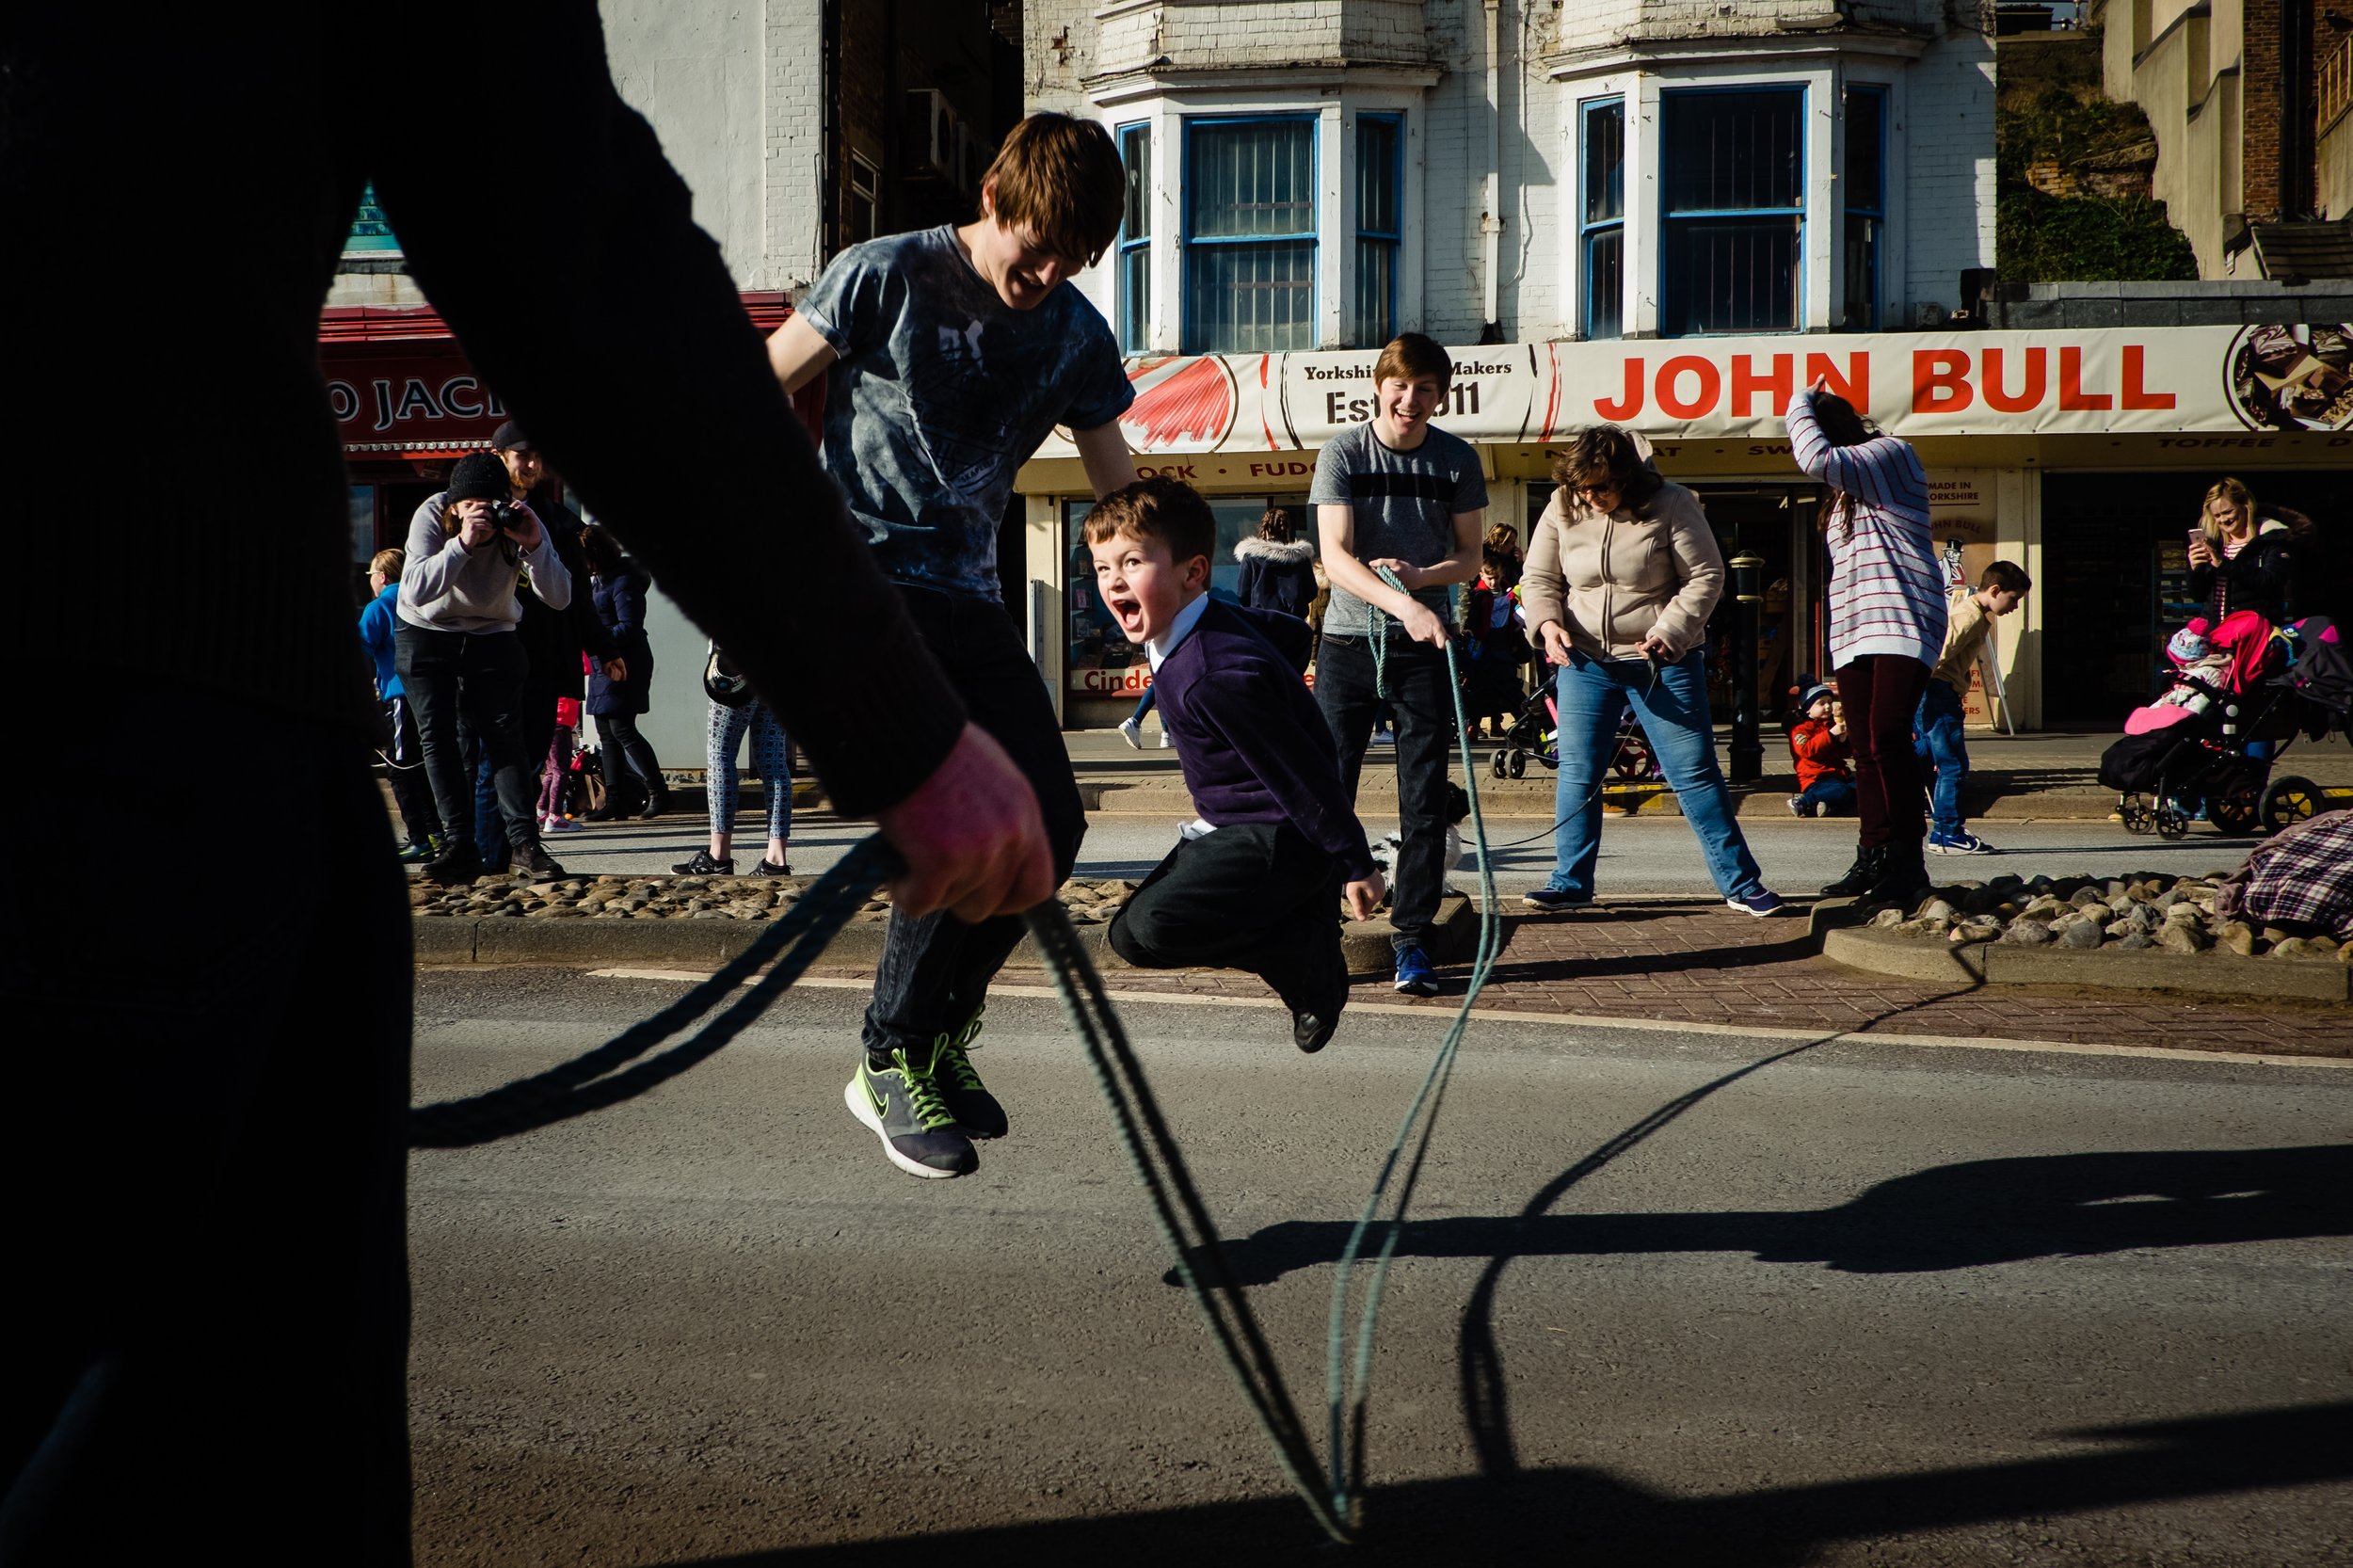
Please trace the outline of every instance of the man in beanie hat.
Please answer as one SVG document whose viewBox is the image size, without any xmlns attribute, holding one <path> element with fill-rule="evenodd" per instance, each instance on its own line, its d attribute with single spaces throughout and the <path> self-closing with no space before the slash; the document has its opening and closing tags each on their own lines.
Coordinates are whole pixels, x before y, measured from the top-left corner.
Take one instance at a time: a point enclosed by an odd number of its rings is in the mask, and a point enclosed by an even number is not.
<svg viewBox="0 0 2353 1568">
<path fill-rule="evenodd" d="M 498 810 L 514 862 L 542 877 L 564 874 L 539 842 L 536 816 L 536 761 L 524 751 L 521 713 L 528 660 L 516 629 L 522 616 L 517 589 L 526 571 L 532 594 L 556 612 L 571 603 L 573 580 L 530 505 L 514 501 L 507 468 L 495 454 L 474 453 L 454 465 L 447 488 L 424 502 L 412 517 L 398 609 L 395 660 L 416 714 L 425 768 L 447 836 L 442 856 L 426 865 L 425 875 L 440 883 L 471 882 L 484 868 L 474 838 L 474 799 L 460 726 L 494 774 Z"/>
<path fill-rule="evenodd" d="M 410 1555 L 404 1145 L 410 1094 L 411 920 L 371 757 L 372 706 L 348 595 L 351 493 L 313 342 L 360 191 L 372 181 L 417 283 L 553 463 L 776 709 L 844 815 L 871 817 L 911 869 L 894 884 L 898 909 L 984 919 L 1050 898 L 1055 885 L 1034 792 L 968 716 L 877 567 L 777 388 L 716 244 L 693 224 L 691 195 L 611 81 L 597 6 L 581 0 L 513 8 L 501 32 L 532 64 L 450 115 L 418 100 L 413 84 L 446 74 L 448 40 L 480 31 L 479 8 L 415 0 L 386 8 L 162 8 L 23 7 L 0 32 L 8 230 L 0 248 L 0 297 L 16 303 L 0 392 L 0 450 L 14 472 L 103 474 L 116 493 L 172 496 L 170 505 L 112 508 L 103 523 L 109 558 L 156 563 L 206 540 L 202 592 L 183 573 L 136 569 L 109 576 L 101 615 L 83 594 L 22 595 L 8 712 L 18 749 L 67 778 L 41 826 L 0 839 L 0 876 L 43 894 L 0 904 L 0 1012 L 22 1041 L 0 1108 L 0 1185 L 22 1195 L 10 1235 L 12 1332 L 0 1393 L 0 1509 L 10 1567 L 179 1561 L 198 1537 L 230 1534 L 238 1568 L 405 1568 Z M 174 806 L 188 821 L 238 829 L 232 863 L 268 877 L 268 915 L 216 916 L 194 889 L 126 963 L 117 880 L 91 874 L 88 846 L 152 809 L 152 775 L 124 764 L 120 727 L 90 722 L 92 679 L 136 681 L 144 723 L 230 761 L 175 776 Z M 140 248 L 105 243 L 134 185 L 183 225 L 174 281 L 239 324 L 204 344 L 204 390 L 130 440 L 88 410 L 120 404 L 125 371 L 159 362 L 154 312 L 121 308 L 152 283 Z M 16 529 L 11 565 L 26 582 L 88 581 L 90 527 Z M 260 431 L 275 443 L 254 484 L 191 485 Z M 488 199 L 478 171 L 486 145 L 533 173 Z M 874 693 L 922 692 L 882 732 Z"/>
<path fill-rule="evenodd" d="M 574 512 L 555 499 L 555 486 L 539 453 L 516 421 L 506 420 L 494 432 L 491 449 L 505 467 L 513 501 L 526 502 L 551 536 L 558 557 L 576 587 L 569 603 L 558 610 L 532 592 L 518 593 L 521 615 L 517 630 L 527 663 L 518 712 L 521 747 L 527 760 L 546 758 L 553 736 L 557 699 L 583 697 L 583 652 L 592 654 L 610 679 L 620 679 L 621 654 L 584 591 L 588 573 L 580 540 L 584 524 Z M 510 865 L 510 845 L 496 792 L 496 773 L 483 748 L 472 745 L 475 844 L 486 874 L 497 874 Z"/>
</svg>

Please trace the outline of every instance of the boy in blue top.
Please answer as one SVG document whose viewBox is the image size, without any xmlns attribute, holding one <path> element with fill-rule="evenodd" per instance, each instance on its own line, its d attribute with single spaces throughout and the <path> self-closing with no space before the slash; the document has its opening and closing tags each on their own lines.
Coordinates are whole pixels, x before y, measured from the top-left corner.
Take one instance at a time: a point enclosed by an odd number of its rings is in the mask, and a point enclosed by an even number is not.
<svg viewBox="0 0 2353 1568">
<path fill-rule="evenodd" d="M 770 362 L 788 395 L 829 372 L 822 452 L 827 468 L 974 723 L 1005 751 L 1036 790 L 1060 879 L 1069 875 L 1085 820 L 1050 701 L 1000 594 L 995 542 L 1016 471 L 1058 424 L 1068 427 L 1098 497 L 1135 478 L 1117 421 L 1133 398 L 1111 329 L 1067 279 L 1101 256 L 1120 224 L 1126 184 L 1114 145 L 1100 125 L 1046 113 L 1016 125 L 984 178 L 978 221 L 870 241 L 841 252 L 769 342 Z M 978 1167 L 972 1139 L 1003 1136 L 1008 1120 L 968 1061 L 988 984 L 1022 936 L 1017 917 L 968 925 L 944 911 L 910 920 L 893 912 L 862 1033 L 865 1051 L 843 1097 L 897 1168 L 920 1177 L 955 1177 Z"/>
<path fill-rule="evenodd" d="M 1311 492 L 1331 593 L 1319 650 L 1316 699 L 1338 746 L 1342 780 L 1353 801 L 1376 715 L 1385 697 L 1395 712 L 1400 834 L 1393 911 L 1397 991 L 1427 997 L 1439 989 L 1426 951 L 1446 873 L 1447 790 L 1454 728 L 1453 691 L 1446 658 L 1449 584 L 1472 582 L 1481 570 L 1487 494 L 1477 453 L 1469 444 L 1428 424 L 1450 390 L 1451 361 L 1445 349 L 1425 335 L 1407 332 L 1386 345 L 1375 364 L 1376 416 L 1336 436 L 1320 453 Z M 1386 689 L 1378 691 L 1369 606 L 1385 613 Z M 1390 588 L 1376 573 L 1383 567 L 1395 572 L 1406 591 Z"/>
<path fill-rule="evenodd" d="M 397 672 L 395 644 L 396 604 L 406 552 L 388 548 L 371 557 L 369 582 L 376 596 L 362 611 L 359 622 L 360 639 L 373 659 L 377 695 L 382 705 L 389 747 L 381 753 L 408 840 L 398 854 L 404 863 L 421 864 L 434 857 L 441 825 L 423 766 L 421 742 Z"/>
<path fill-rule="evenodd" d="M 1200 820 L 1124 905 L 1107 934 L 1114 952 L 1140 968 L 1234 967 L 1261 976 L 1292 1011 L 1294 1043 L 1311 1054 L 1329 1043 L 1348 992 L 1336 916 L 1343 894 L 1355 919 L 1369 918 L 1384 888 L 1338 773 L 1337 749 L 1302 682 L 1310 634 L 1304 620 L 1210 600 L 1208 591 L 1218 526 L 1207 503 L 1182 481 L 1155 476 L 1133 483 L 1100 502 L 1083 524 L 1101 600 L 1130 641 L 1144 646 L 1163 724 L 1176 738 L 1179 762 Z"/>
</svg>

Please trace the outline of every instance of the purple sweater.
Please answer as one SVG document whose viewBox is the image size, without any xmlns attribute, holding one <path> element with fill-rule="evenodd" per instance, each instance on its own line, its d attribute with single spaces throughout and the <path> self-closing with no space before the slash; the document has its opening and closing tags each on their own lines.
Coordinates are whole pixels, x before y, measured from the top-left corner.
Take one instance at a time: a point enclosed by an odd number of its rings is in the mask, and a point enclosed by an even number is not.
<svg viewBox="0 0 2353 1568">
<path fill-rule="evenodd" d="M 1347 880 L 1363 879 L 1374 871 L 1369 846 L 1339 777 L 1337 751 L 1325 721 L 1301 679 L 1308 633 L 1303 621 L 1212 600 L 1183 642 L 1163 661 L 1153 680 L 1162 725 L 1174 738 L 1186 782 L 1201 818 L 1215 825 L 1290 821 L 1309 840 L 1331 855 Z"/>
</svg>

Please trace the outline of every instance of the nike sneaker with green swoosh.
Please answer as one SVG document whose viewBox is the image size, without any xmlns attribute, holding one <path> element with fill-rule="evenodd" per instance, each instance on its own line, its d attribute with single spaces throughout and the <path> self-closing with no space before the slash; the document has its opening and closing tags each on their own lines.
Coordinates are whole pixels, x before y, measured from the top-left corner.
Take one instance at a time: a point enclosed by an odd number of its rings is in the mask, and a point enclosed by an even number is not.
<svg viewBox="0 0 2353 1568">
<path fill-rule="evenodd" d="M 982 1011 L 977 1010 L 962 1028 L 952 1035 L 943 1034 L 936 1040 L 930 1073 L 939 1093 L 960 1128 L 972 1139 L 993 1139 L 1006 1135 L 1009 1121 L 999 1100 L 987 1090 L 972 1065 L 969 1053 L 982 1026 Z"/>
<path fill-rule="evenodd" d="M 844 1101 L 854 1115 L 881 1139 L 887 1158 L 903 1171 L 923 1178 L 949 1178 L 970 1173 L 978 1167 L 977 1152 L 942 1097 L 937 1082 L 928 1068 L 911 1064 L 904 1048 L 891 1051 L 892 1067 L 877 1071 L 863 1056 L 844 1090 Z"/>
</svg>

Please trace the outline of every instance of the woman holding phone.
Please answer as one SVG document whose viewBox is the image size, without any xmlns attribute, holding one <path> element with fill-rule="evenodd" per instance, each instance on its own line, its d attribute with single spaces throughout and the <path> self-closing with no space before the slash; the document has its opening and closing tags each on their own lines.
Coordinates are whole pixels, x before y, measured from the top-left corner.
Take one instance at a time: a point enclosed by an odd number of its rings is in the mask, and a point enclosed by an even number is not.
<svg viewBox="0 0 2353 1568">
<path fill-rule="evenodd" d="M 2290 526 L 2278 518 L 2257 519 L 2255 503 L 2246 485 L 2233 476 L 2215 483 L 2206 494 L 2200 525 L 2189 532 L 2187 552 L 2192 594 L 2205 600 L 2207 619 L 2217 624 L 2230 614 L 2250 610 L 2275 624 L 2283 619 L 2292 569 Z"/>
</svg>

